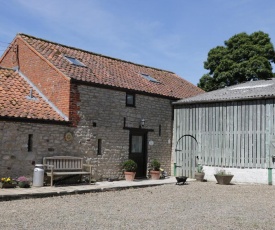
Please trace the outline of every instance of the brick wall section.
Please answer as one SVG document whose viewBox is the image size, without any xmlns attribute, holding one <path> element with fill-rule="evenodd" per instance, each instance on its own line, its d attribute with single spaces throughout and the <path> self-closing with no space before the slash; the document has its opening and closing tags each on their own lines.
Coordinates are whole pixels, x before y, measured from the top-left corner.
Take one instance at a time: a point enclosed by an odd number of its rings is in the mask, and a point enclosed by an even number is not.
<svg viewBox="0 0 275 230">
<path fill-rule="evenodd" d="M 148 132 L 148 141 L 154 141 L 153 145 L 148 145 L 148 163 L 155 158 L 161 162 L 163 168 L 170 173 L 171 153 L 171 148 L 172 112 L 170 100 L 140 95 L 136 95 L 136 107 L 125 107 L 125 92 L 123 92 L 87 86 L 73 86 L 78 88 L 80 99 L 78 103 L 80 110 L 78 114 L 80 119 L 79 123 L 77 127 L 71 127 L 56 125 L 28 123 L 0 122 L 0 141 L 1 145 L 0 152 L 0 176 L 9 176 L 32 175 L 34 167 L 31 162 L 41 163 L 44 156 L 66 155 L 86 157 L 92 158 L 93 169 L 93 173 L 96 178 L 123 178 L 121 170 L 121 163 L 129 158 L 129 130 L 123 129 L 124 121 L 124 117 L 126 117 L 126 126 L 137 128 L 142 117 L 146 120 L 145 129 L 154 129 L 154 132 Z M 28 152 L 28 134 L 33 134 L 33 152 Z M 64 134 L 69 131 L 73 132 L 74 137 L 73 141 L 69 142 L 65 141 Z M 102 155 L 97 155 L 97 145 L 98 139 L 102 139 Z M 160 124 L 162 127 L 162 134 L 160 137 L 158 130 Z M 97 124 L 93 128 L 93 122 Z"/>
<path fill-rule="evenodd" d="M 3 58 L 0 65 L 4 67 L 12 68 L 19 65 L 21 72 L 25 75 L 42 91 L 44 95 L 60 109 L 66 116 L 69 116 L 69 108 L 70 86 L 70 80 L 65 77 L 53 68 L 43 59 L 39 56 L 26 45 L 24 41 L 19 38 L 17 38 L 15 42 L 8 52 Z M 17 63 L 16 52 L 16 45 L 18 45 L 19 64 Z"/>
<path fill-rule="evenodd" d="M 0 61 L 0 66 L 8 68 L 12 68 L 16 66 L 18 66 L 17 58 L 16 56 L 17 42 L 15 41 L 9 49 L 8 47 L 7 53 L 2 58 L 1 63 Z"/>
</svg>

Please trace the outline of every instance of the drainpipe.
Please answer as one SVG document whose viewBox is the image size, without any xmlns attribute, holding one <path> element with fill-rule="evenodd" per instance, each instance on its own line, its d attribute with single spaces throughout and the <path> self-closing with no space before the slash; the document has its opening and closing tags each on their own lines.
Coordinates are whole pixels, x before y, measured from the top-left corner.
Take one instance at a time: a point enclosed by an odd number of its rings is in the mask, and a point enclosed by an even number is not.
<svg viewBox="0 0 275 230">
<path fill-rule="evenodd" d="M 268 168 L 268 185 L 272 185 L 272 168 Z"/>
<path fill-rule="evenodd" d="M 268 185 L 272 185 L 272 168 L 273 170 L 271 163 L 271 162 L 270 160 L 268 171 Z M 271 156 L 272 160 L 273 165 L 275 162 L 275 155 L 273 155 Z"/>
<path fill-rule="evenodd" d="M 175 162 L 174 164 L 174 176 L 176 176 L 176 168 L 181 167 L 183 166 L 177 166 Z"/>
<path fill-rule="evenodd" d="M 271 161 L 272 160 L 273 165 L 275 161 L 275 156 L 274 155 L 272 156 L 271 157 L 271 160 L 269 160 L 268 175 L 268 185 L 272 185 L 272 168 L 273 170 L 272 166 Z"/>
</svg>

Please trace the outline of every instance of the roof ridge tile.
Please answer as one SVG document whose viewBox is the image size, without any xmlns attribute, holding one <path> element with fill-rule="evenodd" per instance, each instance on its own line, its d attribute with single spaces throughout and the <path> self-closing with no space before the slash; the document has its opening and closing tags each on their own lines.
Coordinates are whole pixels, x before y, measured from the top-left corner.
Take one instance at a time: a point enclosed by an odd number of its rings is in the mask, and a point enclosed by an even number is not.
<svg viewBox="0 0 275 230">
<path fill-rule="evenodd" d="M 23 33 L 18 33 L 18 35 L 26 36 L 31 38 L 39 40 L 50 43 L 64 47 L 76 50 L 87 53 L 95 55 L 106 58 L 123 62 L 139 66 L 148 68 L 153 69 L 160 71 L 168 72 L 169 73 L 173 73 L 174 75 L 174 72 L 167 70 L 162 69 L 154 67 L 141 64 L 125 60 L 101 54 L 86 50 L 77 47 L 66 45 L 56 42 L 41 38 L 33 36 L 34 35 L 30 35 Z"/>
</svg>

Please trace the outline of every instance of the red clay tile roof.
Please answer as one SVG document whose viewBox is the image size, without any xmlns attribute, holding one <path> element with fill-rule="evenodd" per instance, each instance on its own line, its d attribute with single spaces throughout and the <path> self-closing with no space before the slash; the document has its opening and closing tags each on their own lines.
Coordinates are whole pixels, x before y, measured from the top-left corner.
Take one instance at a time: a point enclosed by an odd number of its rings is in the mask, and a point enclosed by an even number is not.
<svg viewBox="0 0 275 230">
<path fill-rule="evenodd" d="M 108 86 L 115 87 L 123 89 L 127 89 L 179 99 L 197 95 L 204 92 L 204 91 L 173 73 L 168 71 L 162 70 L 133 63 L 113 58 L 90 52 L 52 42 L 37 38 L 24 34 L 19 34 L 19 36 L 56 67 L 65 75 L 73 79 Z M 79 66 L 72 64 L 64 57 L 66 55 L 75 58 L 82 62 L 86 67 Z M 160 83 L 155 83 L 143 78 L 140 73 L 148 74 Z"/>
<path fill-rule="evenodd" d="M 65 121 L 33 88 L 14 70 L 0 67 L 0 117 L 19 118 L 24 118 L 40 120 Z M 29 99 L 31 88 L 32 90 L 32 94 L 33 98 Z"/>
</svg>

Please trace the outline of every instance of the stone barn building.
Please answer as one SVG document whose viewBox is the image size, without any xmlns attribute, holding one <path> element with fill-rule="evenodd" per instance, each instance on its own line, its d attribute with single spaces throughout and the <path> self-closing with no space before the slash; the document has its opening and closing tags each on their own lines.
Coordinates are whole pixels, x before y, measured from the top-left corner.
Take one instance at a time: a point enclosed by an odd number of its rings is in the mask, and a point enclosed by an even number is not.
<svg viewBox="0 0 275 230">
<path fill-rule="evenodd" d="M 171 72 L 137 64 L 113 58 L 60 44 L 24 34 L 18 34 L 0 59 L 0 95 L 1 99 L 0 110 L 0 139 L 1 143 L 0 154 L 0 173 L 2 177 L 9 176 L 32 175 L 34 164 L 42 162 L 42 158 L 46 156 L 79 156 L 89 158 L 93 166 L 93 174 L 96 179 L 121 178 L 121 163 L 129 158 L 135 160 L 138 164 L 137 177 L 146 177 L 149 163 L 152 158 L 160 161 L 163 168 L 170 173 L 171 163 L 173 112 L 172 102 L 179 99 L 197 95 L 204 91 Z"/>
</svg>

